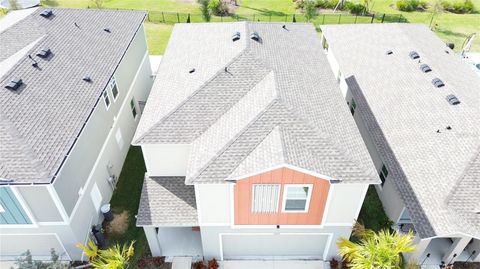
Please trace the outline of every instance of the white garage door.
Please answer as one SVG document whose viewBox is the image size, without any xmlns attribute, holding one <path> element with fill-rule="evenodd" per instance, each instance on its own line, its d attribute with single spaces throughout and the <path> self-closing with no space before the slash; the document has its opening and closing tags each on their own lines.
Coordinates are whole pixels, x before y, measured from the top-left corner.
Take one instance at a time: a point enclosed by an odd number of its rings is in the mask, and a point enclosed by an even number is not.
<svg viewBox="0 0 480 269">
<path fill-rule="evenodd" d="M 318 259 L 322 259 L 328 240 L 329 235 L 321 235 L 311 234 L 307 235 L 289 234 L 238 234 L 232 235 L 222 234 L 223 259 L 227 260 L 265 258 L 269 259 L 280 257 Z"/>
</svg>

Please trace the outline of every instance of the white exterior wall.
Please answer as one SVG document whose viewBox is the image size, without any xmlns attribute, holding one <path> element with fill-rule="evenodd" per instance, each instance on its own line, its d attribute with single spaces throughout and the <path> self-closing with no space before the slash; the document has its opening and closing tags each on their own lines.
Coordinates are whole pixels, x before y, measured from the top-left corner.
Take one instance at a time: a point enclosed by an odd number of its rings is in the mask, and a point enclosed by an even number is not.
<svg viewBox="0 0 480 269">
<path fill-rule="evenodd" d="M 339 224 L 344 225 L 349 224 L 353 225 L 358 217 L 360 211 L 369 185 L 367 184 L 332 184 L 326 207 L 324 221 L 325 225 L 332 225 Z"/>
<path fill-rule="evenodd" d="M 233 225 L 233 184 L 196 184 L 195 189 L 197 203 L 197 207 L 201 229 L 203 252 L 206 259 L 210 259 L 214 257 L 218 259 L 222 258 L 222 246 L 221 239 L 223 235 L 259 233 L 260 234 L 298 234 L 300 238 L 304 234 L 309 234 L 317 236 L 324 235 L 328 237 L 326 250 L 324 259 L 329 259 L 337 255 L 338 251 L 336 244 L 337 240 L 341 237 L 349 238 L 351 233 L 351 228 L 361 208 L 368 186 L 365 184 L 333 184 L 330 193 L 330 197 L 327 201 L 325 213 L 324 224 L 320 226 L 314 225 L 303 226 L 299 225 L 291 225 L 281 226 L 279 230 L 273 225 L 263 225 L 257 226 L 253 225 L 245 226 L 247 225 L 237 226 Z M 248 246 L 238 245 L 238 251 Z M 308 242 L 305 242 L 307 248 Z M 324 243 L 319 241 L 319 244 Z"/>
<path fill-rule="evenodd" d="M 100 100 L 54 183 L 46 187 L 62 218 L 59 222 L 44 223 L 36 221 L 28 228 L 11 226 L 1 229 L 0 241 L 7 243 L 12 234 L 18 239 L 15 245 L 2 246 L 0 253 L 2 259 L 9 259 L 13 255 L 18 255 L 29 249 L 43 249 L 43 253 L 32 253 L 37 256 L 50 256 L 50 248 L 54 247 L 59 255 L 66 259 L 78 260 L 82 259 L 82 252 L 74 245 L 78 243 L 86 243 L 88 235 L 92 224 L 96 224 L 100 221 L 101 215 L 98 208 L 94 206 L 91 195 L 92 190 L 95 184 L 101 194 L 100 205 L 106 203 L 110 200 L 113 191 L 108 181 L 109 175 L 119 175 L 140 117 L 140 108 L 137 101 L 146 101 L 153 82 L 143 25 L 139 30 L 114 75 L 116 80 L 119 94 L 114 102 L 110 88 L 108 90 L 111 103 L 107 111 L 102 97 Z M 130 105 L 133 96 L 136 102 L 137 116 L 134 120 Z M 43 216 L 41 212 L 42 206 L 27 208 L 27 211 L 36 210 L 31 214 Z M 36 194 L 26 191 L 21 195 L 34 195 L 23 199 L 29 201 L 35 199 Z M 123 140 L 123 145 L 118 144 L 116 136 L 119 129 Z M 38 241 L 27 240 L 33 235 L 38 236 Z M 59 240 L 63 249 L 57 249 Z"/>
<path fill-rule="evenodd" d="M 191 145 L 171 144 L 145 144 L 141 146 L 148 175 L 151 176 L 185 176 L 186 174 L 187 165 L 188 157 Z"/>
</svg>

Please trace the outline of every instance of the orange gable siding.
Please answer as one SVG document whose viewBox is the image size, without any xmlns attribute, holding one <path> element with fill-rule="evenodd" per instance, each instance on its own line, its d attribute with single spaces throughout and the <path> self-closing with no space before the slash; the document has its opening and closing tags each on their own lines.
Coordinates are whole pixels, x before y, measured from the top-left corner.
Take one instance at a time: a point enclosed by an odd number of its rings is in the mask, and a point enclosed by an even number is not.
<svg viewBox="0 0 480 269">
<path fill-rule="evenodd" d="M 234 190 L 234 205 L 235 213 L 234 220 L 236 225 L 320 225 L 324 212 L 330 186 L 330 181 L 316 177 L 287 168 L 280 168 L 271 171 L 245 178 L 237 181 Z M 304 213 L 290 213 L 282 212 L 284 188 L 285 184 L 312 184 L 313 186 L 310 203 L 309 211 Z M 281 184 L 280 197 L 278 204 L 278 209 L 276 213 L 252 213 L 252 196 L 253 184 Z"/>
</svg>

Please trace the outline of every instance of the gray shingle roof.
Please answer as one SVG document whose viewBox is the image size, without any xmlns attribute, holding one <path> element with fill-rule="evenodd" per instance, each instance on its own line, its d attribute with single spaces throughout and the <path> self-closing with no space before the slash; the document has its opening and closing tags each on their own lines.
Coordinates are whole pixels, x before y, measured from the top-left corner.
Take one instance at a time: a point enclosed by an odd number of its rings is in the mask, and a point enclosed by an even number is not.
<svg viewBox="0 0 480 269">
<path fill-rule="evenodd" d="M 198 226 L 198 222 L 194 186 L 189 185 L 185 185 L 185 177 L 149 177 L 146 175 L 144 181 L 137 218 L 137 226 Z"/>
<path fill-rule="evenodd" d="M 227 179 L 259 171 L 277 164 L 290 164 L 348 182 L 374 183 L 378 180 L 369 156 L 324 55 L 316 32 L 312 24 L 286 24 L 286 30 L 278 23 L 239 23 L 177 24 L 174 29 L 134 140 L 134 144 L 192 144 L 186 179 L 186 184 L 201 183 L 220 183 Z M 248 38 L 251 32 L 257 32 L 261 38 L 259 42 Z M 231 36 L 237 31 L 241 33 L 240 40 L 233 42 Z M 273 131 L 276 138 L 273 142 L 268 138 Z M 187 73 L 192 68 L 196 68 L 194 73 Z"/>
<path fill-rule="evenodd" d="M 447 235 L 460 232 L 480 237 L 480 216 L 473 211 L 480 203 L 480 104 L 480 78 L 452 51 L 425 26 L 412 24 L 385 24 L 383 25 L 351 25 L 323 26 L 322 30 L 329 44 L 329 51 L 335 56 L 356 100 L 358 109 L 383 160 L 392 175 L 391 178 L 404 201 L 419 235 L 424 238 L 439 235 Z M 445 99 L 448 94 L 455 94 L 462 103 L 453 107 Z M 446 85 L 441 88 L 434 87 L 430 81 L 435 77 L 440 78 Z M 428 73 L 421 72 L 419 66 L 424 63 L 428 64 L 433 70 Z M 409 56 L 410 51 L 416 51 L 421 58 L 413 61 Z M 394 52 L 390 55 L 386 54 L 387 49 Z"/>
<path fill-rule="evenodd" d="M 53 16 L 45 19 L 38 14 L 44 10 L 40 8 L 27 17 L 11 26 L 0 33 L 0 62 L 6 60 L 24 47 L 35 42 L 32 48 L 4 75 L 0 79 L 0 178 L 11 180 L 15 183 L 49 183 L 77 138 L 100 96 L 144 19 L 145 12 L 81 9 L 53 9 Z M 23 79 L 24 84 L 19 92 L 13 92 L 3 87 L 14 77 Z M 45 60 L 35 56 L 38 50 L 44 47 L 50 48 L 53 55 Z M 39 69 L 32 67 L 28 54 L 32 55 L 38 63 Z M 88 74 L 93 81 L 89 84 L 81 79 Z M 111 28 L 111 33 L 104 32 L 103 28 Z"/>
</svg>

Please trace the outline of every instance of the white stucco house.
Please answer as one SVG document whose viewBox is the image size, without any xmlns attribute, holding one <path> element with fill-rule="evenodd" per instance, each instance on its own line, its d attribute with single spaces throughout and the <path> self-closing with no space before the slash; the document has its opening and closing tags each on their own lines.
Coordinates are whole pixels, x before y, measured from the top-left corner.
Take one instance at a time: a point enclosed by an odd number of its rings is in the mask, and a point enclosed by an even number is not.
<svg viewBox="0 0 480 269">
<path fill-rule="evenodd" d="M 136 224 L 144 229 L 153 255 L 174 256 L 192 256 L 208 259 L 215 258 L 224 262 L 235 260 L 307 260 L 326 261 L 339 254 L 336 244 L 339 237 L 349 237 L 354 223 L 357 218 L 369 185 L 380 183 L 371 160 L 321 48 L 321 42 L 312 24 L 296 24 L 236 22 L 220 23 L 176 24 L 159 68 L 156 79 L 132 144 L 141 146 L 147 169 Z"/>
<path fill-rule="evenodd" d="M 153 83 L 143 23 L 146 14 L 141 12 L 103 10 L 51 9 L 37 8 L 10 13 L 0 21 L 0 260 L 12 259 L 29 249 L 35 259 L 50 259 L 50 249 L 54 248 L 63 260 L 78 260 L 82 259 L 82 251 L 74 246 L 78 243 L 86 243 L 92 227 L 101 221 L 100 206 L 109 202 L 141 114 L 142 104 L 146 99 Z"/>
<path fill-rule="evenodd" d="M 369 24 L 365 25 L 342 25 L 322 26 L 322 41 L 333 72 L 339 80 L 342 92 L 368 149 L 382 182 L 376 188 L 388 216 L 394 223 L 394 227 L 402 232 L 415 231 L 417 248 L 415 254 L 406 256 L 432 268 L 442 264 L 451 264 L 456 261 L 480 261 L 480 77 L 452 50 L 424 25 L 410 24 Z"/>
</svg>

